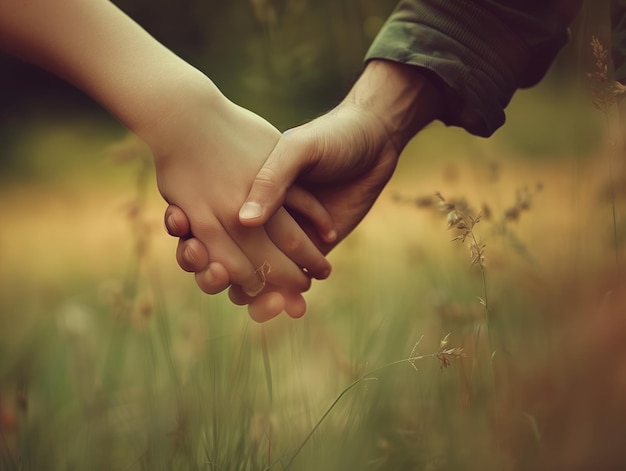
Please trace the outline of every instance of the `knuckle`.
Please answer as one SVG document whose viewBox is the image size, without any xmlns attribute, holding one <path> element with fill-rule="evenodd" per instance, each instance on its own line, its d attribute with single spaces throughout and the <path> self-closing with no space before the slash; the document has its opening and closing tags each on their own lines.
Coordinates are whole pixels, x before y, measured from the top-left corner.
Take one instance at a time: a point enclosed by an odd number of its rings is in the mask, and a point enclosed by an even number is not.
<svg viewBox="0 0 626 471">
<path fill-rule="evenodd" d="M 292 256 L 298 255 L 302 250 L 304 246 L 304 241 L 298 237 L 292 236 L 287 239 L 284 249 L 285 254 L 292 258 Z"/>
<path fill-rule="evenodd" d="M 255 178 L 255 185 L 260 188 L 265 190 L 272 191 L 282 191 L 282 185 L 279 178 L 278 172 L 272 168 L 268 167 L 262 167 Z"/>
</svg>

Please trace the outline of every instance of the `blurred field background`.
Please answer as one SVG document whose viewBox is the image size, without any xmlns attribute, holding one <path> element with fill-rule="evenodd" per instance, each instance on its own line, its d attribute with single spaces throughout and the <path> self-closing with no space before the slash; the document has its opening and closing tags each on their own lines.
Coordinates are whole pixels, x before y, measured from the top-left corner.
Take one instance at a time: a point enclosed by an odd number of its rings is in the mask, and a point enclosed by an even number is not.
<svg viewBox="0 0 626 471">
<path fill-rule="evenodd" d="M 175 241 L 164 234 L 161 220 L 165 205 L 158 194 L 149 156 L 116 121 L 74 89 L 12 58 L 0 57 L 0 189 L 4 218 L 0 228 L 0 470 L 259 470 L 263 469 L 480 470 L 626 470 L 626 285 L 623 277 L 626 233 L 626 162 L 615 108 L 605 116 L 593 107 L 587 72 L 593 71 L 592 34 L 608 45 L 605 1 L 584 8 L 574 27 L 571 42 L 540 86 L 518 94 L 509 108 L 507 125 L 487 141 L 435 123 L 412 141 L 395 176 L 362 226 L 330 255 L 335 270 L 328 281 L 316 283 L 307 295 L 308 315 L 296 321 L 281 317 L 261 326 L 249 321 L 245 309 L 232 306 L 225 295 L 206 297 L 174 262 Z M 255 0 L 178 2 L 127 0 L 116 2 L 162 42 L 209 75 L 230 98 L 285 129 L 324 112 L 339 100 L 359 73 L 364 52 L 396 2 L 384 0 Z M 483 214 L 473 231 L 486 244 L 484 268 L 472 263 L 467 243 L 451 242 L 456 233 L 446 228 L 446 216 L 433 202 L 436 191 L 472 215 Z"/>
</svg>

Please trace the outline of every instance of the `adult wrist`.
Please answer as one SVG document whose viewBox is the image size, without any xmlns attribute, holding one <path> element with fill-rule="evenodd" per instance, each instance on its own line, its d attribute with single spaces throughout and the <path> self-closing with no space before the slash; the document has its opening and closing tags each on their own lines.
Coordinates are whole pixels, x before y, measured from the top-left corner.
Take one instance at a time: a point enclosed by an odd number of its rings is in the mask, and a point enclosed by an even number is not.
<svg viewBox="0 0 626 471">
<path fill-rule="evenodd" d="M 440 90 L 431 76 L 427 71 L 419 67 L 386 60 L 375 59 L 367 63 L 366 67 L 344 101 L 358 106 L 367 110 L 378 118 L 396 149 L 400 152 L 414 135 L 431 122 L 441 117 L 444 110 L 444 100 Z"/>
</svg>

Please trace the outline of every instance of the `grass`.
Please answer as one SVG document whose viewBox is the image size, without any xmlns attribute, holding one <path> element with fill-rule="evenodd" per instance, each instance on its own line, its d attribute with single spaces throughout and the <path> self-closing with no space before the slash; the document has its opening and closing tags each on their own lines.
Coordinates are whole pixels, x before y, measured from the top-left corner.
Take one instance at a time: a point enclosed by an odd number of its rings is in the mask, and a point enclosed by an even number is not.
<svg viewBox="0 0 626 471">
<path fill-rule="evenodd" d="M 13 185 L 3 188 L 6 222 L 0 231 L 0 470 L 172 470 L 344 470 L 618 470 L 626 465 L 622 443 L 626 413 L 622 398 L 626 389 L 626 289 L 614 266 L 623 244 L 613 237 L 614 223 L 624 217 L 619 192 L 613 192 L 615 204 L 601 198 L 606 184 L 606 155 L 598 145 L 587 155 L 527 161 L 500 140 L 477 142 L 436 125 L 410 144 L 391 185 L 361 227 L 331 255 L 336 269 L 329 281 L 315 285 L 308 296 L 309 314 L 297 322 L 282 317 L 262 326 L 249 322 L 245 310 L 231 306 L 224 296 L 204 297 L 174 264 L 174 243 L 160 230 L 163 205 L 141 159 L 115 165 L 103 156 L 96 161 L 98 185 L 92 185 L 93 169 L 78 169 L 68 194 L 66 181 Z M 452 243 L 444 215 L 431 204 L 436 191 L 481 220 L 470 223 L 473 235 L 464 244 Z M 555 107 L 543 96 L 534 106 Z M 76 143 L 75 153 L 85 152 L 85 142 Z M 475 236 L 473 258 L 466 244 Z M 67 149 L 73 141 L 59 138 Z M 625 170 L 616 164 L 614 177 Z M 43 134 L 48 143 L 58 138 Z"/>
</svg>

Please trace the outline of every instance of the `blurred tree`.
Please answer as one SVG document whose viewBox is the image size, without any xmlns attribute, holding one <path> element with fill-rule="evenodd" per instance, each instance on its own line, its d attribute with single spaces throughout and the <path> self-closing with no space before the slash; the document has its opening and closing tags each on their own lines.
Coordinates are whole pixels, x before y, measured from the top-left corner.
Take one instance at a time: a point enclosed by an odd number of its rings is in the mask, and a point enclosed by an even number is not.
<svg viewBox="0 0 626 471">
<path fill-rule="evenodd" d="M 115 3 L 170 49 L 208 74 L 231 96 L 248 96 L 258 91 L 259 82 L 271 83 L 271 93 L 274 99 L 281 96 L 306 95 L 312 89 L 316 95 L 311 102 L 316 103 L 320 93 L 326 92 L 337 97 L 337 86 L 346 86 L 358 71 L 363 54 L 373 36 L 364 24 L 381 24 L 395 4 L 395 0 L 238 0 L 227 2 L 216 0 L 192 0 L 177 2 L 170 0 L 116 0 Z M 92 107 L 93 103 L 68 85 L 46 73 L 10 57 L 0 55 L 0 85 L 4 91 L 0 96 L 0 106 L 3 111 L 18 111 L 32 105 L 47 106 L 48 101 L 63 101 L 66 109 Z"/>
<path fill-rule="evenodd" d="M 232 100 L 262 115 L 282 129 L 316 116 L 335 104 L 344 94 L 359 72 L 366 49 L 398 0 L 193 0 L 114 0 L 117 5 L 166 46 L 210 76 Z M 59 117 L 90 116 L 100 120 L 113 120 L 87 97 L 69 85 L 44 72 L 13 58 L 0 55 L 0 169 L 11 165 L 11 146 L 20 130 L 32 120 L 55 119 Z M 605 13 L 607 0 L 596 0 L 584 10 L 575 27 L 573 42 L 586 47 L 588 32 Z M 556 65 L 560 77 L 566 76 L 572 65 L 581 70 L 580 53 L 566 52 Z"/>
<path fill-rule="evenodd" d="M 264 116 L 280 128 L 292 126 L 329 108 L 342 96 L 360 70 L 362 58 L 367 47 L 395 4 L 396 0 L 238 0 L 226 2 L 219 0 L 114 0 L 116 4 L 163 44 L 210 76 L 230 99 Z M 0 55 L 0 169 L 5 176 L 10 168 L 20 166 L 19 158 L 12 150 L 22 131 L 34 121 L 80 118 L 115 123 L 97 104 L 68 84 L 41 70 L 6 55 Z"/>
</svg>

